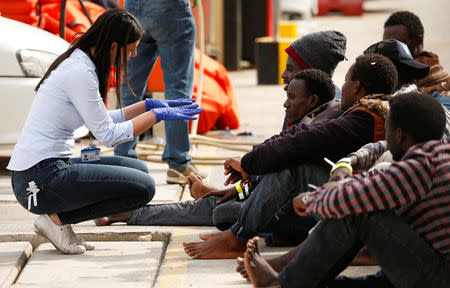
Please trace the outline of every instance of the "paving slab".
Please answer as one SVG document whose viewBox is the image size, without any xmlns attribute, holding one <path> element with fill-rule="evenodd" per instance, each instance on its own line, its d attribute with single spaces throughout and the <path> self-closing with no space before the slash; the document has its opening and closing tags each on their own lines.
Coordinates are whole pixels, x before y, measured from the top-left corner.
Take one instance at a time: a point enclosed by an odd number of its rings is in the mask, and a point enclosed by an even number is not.
<svg viewBox="0 0 450 288">
<path fill-rule="evenodd" d="M 13 284 L 15 280 L 30 257 L 32 253 L 32 245 L 28 242 L 7 242 L 3 243 L 0 243 L 0 288 L 6 288 Z"/>
<path fill-rule="evenodd" d="M 15 284 L 11 287 L 45 287 L 49 288 L 54 287 L 94 287 L 123 288 L 152 287 L 157 275 L 163 249 L 163 242 L 155 241 L 143 242 L 95 242 L 96 249 L 81 255 L 63 255 L 48 243 L 40 245 L 35 253 L 31 258 Z"/>
</svg>

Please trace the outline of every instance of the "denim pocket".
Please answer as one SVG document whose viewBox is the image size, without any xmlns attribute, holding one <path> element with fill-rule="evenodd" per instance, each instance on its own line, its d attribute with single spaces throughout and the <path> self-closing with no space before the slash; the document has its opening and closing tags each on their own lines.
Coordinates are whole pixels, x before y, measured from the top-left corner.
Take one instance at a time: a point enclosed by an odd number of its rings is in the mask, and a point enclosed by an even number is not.
<svg viewBox="0 0 450 288">
<path fill-rule="evenodd" d="M 178 1 L 170 3 L 149 4 L 146 12 L 140 20 L 145 28 L 148 29 L 149 34 L 159 43 L 171 43 L 179 39 L 187 32 L 184 30 L 192 30 L 191 26 L 193 25 L 192 14 L 189 5 L 183 1 Z"/>
<path fill-rule="evenodd" d="M 19 204 L 28 210 L 29 200 L 31 192 L 31 186 L 35 186 L 36 189 L 39 189 L 36 195 L 38 205 L 34 206 L 34 201 L 31 201 L 30 212 L 37 214 L 45 214 L 58 212 L 64 204 L 64 199 L 57 193 L 56 193 L 61 174 L 69 165 L 66 160 L 58 159 L 50 161 L 45 160 L 24 171 L 13 171 L 11 179 L 14 193 Z M 35 185 L 31 185 L 33 181 Z"/>
</svg>

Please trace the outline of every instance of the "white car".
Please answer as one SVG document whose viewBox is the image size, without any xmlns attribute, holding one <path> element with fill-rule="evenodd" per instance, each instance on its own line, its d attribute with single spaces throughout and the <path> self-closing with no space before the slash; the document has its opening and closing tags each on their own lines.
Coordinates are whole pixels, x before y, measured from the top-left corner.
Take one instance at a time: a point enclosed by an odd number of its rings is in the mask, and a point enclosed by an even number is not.
<svg viewBox="0 0 450 288">
<path fill-rule="evenodd" d="M 0 105 L 1 109 L 0 118 L 0 144 L 7 144 L 16 143 L 19 137 L 35 94 L 34 89 L 39 81 L 53 61 L 69 47 L 69 43 L 53 34 L 48 32 L 20 22 L 5 18 L 0 16 L 0 29 L 1 33 L 0 42 Z"/>
<path fill-rule="evenodd" d="M 313 16 L 318 14 L 318 0 L 280 0 L 280 13 L 282 19 L 291 20 L 304 20 L 309 19 Z"/>
</svg>

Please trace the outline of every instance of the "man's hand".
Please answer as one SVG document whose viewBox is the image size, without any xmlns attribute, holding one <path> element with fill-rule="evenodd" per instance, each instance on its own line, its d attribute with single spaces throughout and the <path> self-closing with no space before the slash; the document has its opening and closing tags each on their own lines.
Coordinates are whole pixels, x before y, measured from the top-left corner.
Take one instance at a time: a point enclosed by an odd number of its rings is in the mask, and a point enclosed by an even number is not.
<svg viewBox="0 0 450 288">
<path fill-rule="evenodd" d="M 339 167 L 334 170 L 330 176 L 329 181 L 330 182 L 336 182 L 344 179 L 353 175 L 352 172 L 354 172 L 347 167 Z M 333 166 L 333 170 L 335 168 L 334 167 L 342 162 L 344 162 L 350 164 L 350 166 L 356 166 L 358 161 L 357 157 L 355 156 L 350 156 L 352 157 L 341 158 L 343 159 L 339 160 L 337 164 Z"/>
<path fill-rule="evenodd" d="M 333 171 L 333 172 L 329 179 L 329 182 L 337 182 L 346 178 L 352 176 L 352 174 L 351 170 L 346 167 L 340 167 Z"/>
<path fill-rule="evenodd" d="M 233 157 L 225 161 L 224 166 L 225 171 L 224 174 L 229 176 L 223 185 L 227 186 L 227 185 L 236 183 L 241 180 L 246 180 L 250 179 L 250 175 L 248 174 L 242 169 L 241 164 L 241 157 Z"/>
<path fill-rule="evenodd" d="M 221 196 L 223 197 L 216 201 L 216 204 L 219 205 L 224 203 L 234 198 L 238 195 L 238 192 L 235 187 L 231 187 L 231 188 L 225 190 L 219 191 L 212 191 L 205 194 L 202 198 L 206 198 L 212 196 Z"/>
<path fill-rule="evenodd" d="M 308 197 L 311 193 L 307 192 L 303 193 L 302 193 L 295 197 L 292 202 L 293 204 L 294 211 L 295 211 L 297 215 L 302 216 L 307 216 L 311 214 L 312 213 L 306 212 L 306 203 L 303 201 L 306 201 Z"/>
</svg>

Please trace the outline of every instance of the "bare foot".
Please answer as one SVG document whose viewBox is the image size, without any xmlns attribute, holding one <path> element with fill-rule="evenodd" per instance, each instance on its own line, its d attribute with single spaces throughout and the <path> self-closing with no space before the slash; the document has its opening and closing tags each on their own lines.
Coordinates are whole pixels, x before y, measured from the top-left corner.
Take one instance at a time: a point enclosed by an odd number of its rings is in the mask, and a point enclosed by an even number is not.
<svg viewBox="0 0 450 288">
<path fill-rule="evenodd" d="M 301 246 L 301 244 L 294 249 L 286 253 L 274 258 L 266 259 L 267 264 L 275 271 L 279 273 L 295 256 L 298 252 Z M 240 257 L 239 256 L 236 260 L 238 265 L 236 268 L 236 272 L 240 273 L 242 277 L 250 281 L 248 278 L 248 274 L 245 268 L 244 261 L 244 259 Z"/>
<path fill-rule="evenodd" d="M 199 235 L 199 238 L 206 241 L 209 240 L 219 237 L 223 235 L 223 231 L 220 232 L 206 234 L 204 233 L 200 233 Z"/>
<path fill-rule="evenodd" d="M 237 257 L 242 257 L 245 250 L 245 242 L 237 238 L 232 234 L 230 230 L 221 232 L 220 236 L 206 241 L 200 242 L 191 242 L 189 243 L 183 242 L 184 249 L 187 255 L 191 256 L 195 259 L 233 259 Z"/>
<path fill-rule="evenodd" d="M 93 220 L 97 227 L 98 226 L 106 226 L 111 224 L 111 222 L 110 222 L 108 217 L 100 217 L 102 218 L 93 219 Z"/>
<path fill-rule="evenodd" d="M 237 257 L 236 260 L 237 264 L 236 271 L 237 272 L 245 279 L 249 282 L 250 282 L 250 280 L 246 271 L 244 263 L 244 258 L 240 257 Z"/>
<path fill-rule="evenodd" d="M 123 213 L 105 217 L 98 218 L 93 220 L 96 225 L 99 226 L 105 226 L 109 225 L 113 223 L 120 222 L 127 222 L 128 218 L 130 214 L 129 212 L 125 212 L 127 213 Z"/>
<path fill-rule="evenodd" d="M 366 246 L 364 246 L 357 254 L 350 264 L 352 266 L 373 266 L 377 265 L 377 264 L 375 260 L 371 255 Z"/>
<path fill-rule="evenodd" d="M 247 242 L 247 248 L 244 255 L 244 265 L 250 280 L 254 287 L 280 287 L 277 278 L 278 273 L 264 260 L 259 253 L 258 248 L 259 237 L 254 237 Z"/>
<path fill-rule="evenodd" d="M 191 172 L 188 176 L 187 178 L 188 182 L 188 186 L 190 190 L 190 195 L 196 200 L 201 198 L 206 194 L 213 191 L 214 191 L 218 190 L 214 188 L 209 186 L 205 185 L 202 181 L 198 176 Z"/>
</svg>

